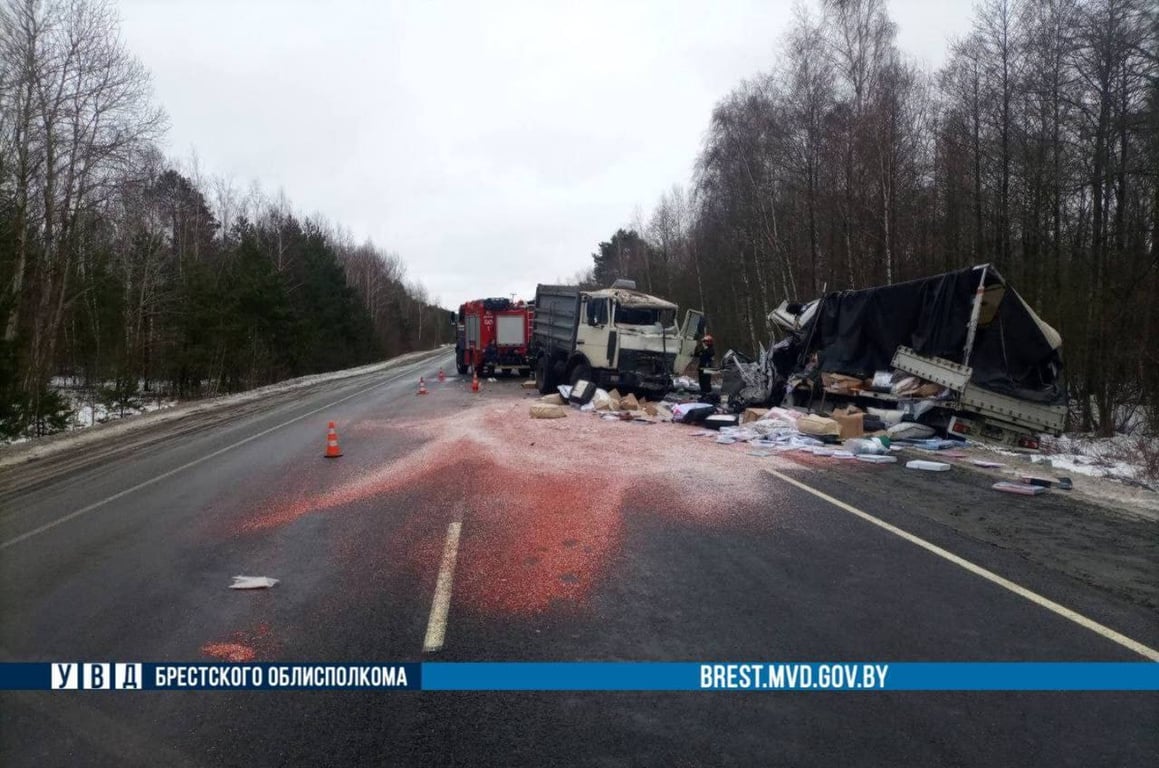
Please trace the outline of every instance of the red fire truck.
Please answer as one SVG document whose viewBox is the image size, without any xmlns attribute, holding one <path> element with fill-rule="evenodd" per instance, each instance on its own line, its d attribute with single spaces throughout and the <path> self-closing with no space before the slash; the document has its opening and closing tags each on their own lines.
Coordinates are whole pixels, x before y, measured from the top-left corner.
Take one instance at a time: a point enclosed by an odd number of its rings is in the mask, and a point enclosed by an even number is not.
<svg viewBox="0 0 1159 768">
<path fill-rule="evenodd" d="M 531 366 L 528 359 L 528 342 L 530 337 L 533 314 L 533 307 L 522 301 L 514 301 L 503 298 L 490 298 L 470 301 L 459 308 L 456 350 L 456 362 L 458 373 L 465 374 L 472 370 L 480 376 L 489 376 L 499 372 L 515 372 L 524 377 L 530 376 Z"/>
</svg>

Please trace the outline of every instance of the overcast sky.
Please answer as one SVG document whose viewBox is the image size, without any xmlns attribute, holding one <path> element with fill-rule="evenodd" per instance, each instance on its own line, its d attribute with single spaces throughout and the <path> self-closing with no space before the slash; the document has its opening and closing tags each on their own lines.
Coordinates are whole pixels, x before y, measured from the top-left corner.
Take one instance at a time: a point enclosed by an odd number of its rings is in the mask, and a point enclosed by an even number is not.
<svg viewBox="0 0 1159 768">
<path fill-rule="evenodd" d="M 529 299 L 537 282 L 569 277 L 588 266 L 595 245 L 630 220 L 637 205 L 647 214 L 664 189 L 687 182 L 714 104 L 743 79 L 774 66 L 792 13 L 792 1 L 686 0 L 599 2 L 377 2 L 265 0 L 120 0 L 126 42 L 153 74 L 156 97 L 172 118 L 166 149 L 179 160 L 197 154 L 202 174 L 230 176 L 243 191 L 256 179 L 267 192 L 282 190 L 299 211 L 319 214 L 401 256 L 409 272 L 448 308 L 470 298 L 517 293 Z M 961 0 L 890 0 L 902 50 L 930 66 L 943 63 L 947 40 L 969 25 L 972 3 Z"/>
</svg>

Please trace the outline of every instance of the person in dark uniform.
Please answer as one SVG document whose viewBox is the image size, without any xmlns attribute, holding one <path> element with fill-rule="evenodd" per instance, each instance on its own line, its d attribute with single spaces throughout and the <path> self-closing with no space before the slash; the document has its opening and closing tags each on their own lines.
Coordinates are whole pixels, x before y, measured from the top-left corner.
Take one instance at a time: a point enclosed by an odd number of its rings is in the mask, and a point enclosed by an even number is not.
<svg viewBox="0 0 1159 768">
<path fill-rule="evenodd" d="M 698 373 L 699 385 L 702 395 L 712 393 L 711 380 L 711 375 L 706 369 L 712 369 L 715 355 L 712 335 L 706 334 L 702 339 L 699 345 L 698 358 Z"/>
</svg>

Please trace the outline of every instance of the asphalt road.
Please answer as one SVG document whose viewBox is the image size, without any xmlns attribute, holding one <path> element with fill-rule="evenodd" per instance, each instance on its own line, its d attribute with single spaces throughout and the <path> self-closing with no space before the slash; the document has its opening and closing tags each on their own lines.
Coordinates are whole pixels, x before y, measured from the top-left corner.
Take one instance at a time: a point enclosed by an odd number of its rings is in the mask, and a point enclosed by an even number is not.
<svg viewBox="0 0 1159 768">
<path fill-rule="evenodd" d="M 0 474 L 0 659 L 12 661 L 213 659 L 232 652 L 257 660 L 955 660 L 1141 660 L 1130 649 L 976 575 L 771 474 L 728 522 L 711 513 L 734 506 L 726 493 L 703 487 L 703 517 L 671 514 L 672 499 L 645 477 L 608 502 L 594 489 L 537 487 L 535 478 L 507 480 L 452 427 L 478 410 L 512 404 L 511 418 L 527 420 L 518 383 L 488 384 L 474 396 L 465 381 L 432 382 L 450 356 L 303 391 L 169 437 L 164 431 L 126 455 L 73 457 L 30 488 L 11 472 Z M 7 765 L 600 765 L 1145 765 L 1159 756 L 1159 696 L 1116 693 L 397 693 L 53 693 L 0 694 L 0 763 Z M 1005 516 L 979 476 L 936 477 L 802 467 L 781 472 L 948 550 L 1152 648 L 1157 647 L 1154 528 L 1060 501 L 1012 500 Z M 448 524 L 461 522 L 459 564 L 441 651 L 422 652 Z M 226 589 L 233 574 L 279 577 L 274 590 L 238 593 Z M 336 420 L 344 456 L 332 462 L 321 458 L 327 420 Z M 439 437 L 411 428 L 427 419 L 450 424 Z M 414 395 L 419 373 L 433 384 L 429 397 Z M 1068 538 L 1041 533 L 1053 525 L 1084 533 Z M 1099 547 L 1081 546 L 1099 531 Z"/>
</svg>

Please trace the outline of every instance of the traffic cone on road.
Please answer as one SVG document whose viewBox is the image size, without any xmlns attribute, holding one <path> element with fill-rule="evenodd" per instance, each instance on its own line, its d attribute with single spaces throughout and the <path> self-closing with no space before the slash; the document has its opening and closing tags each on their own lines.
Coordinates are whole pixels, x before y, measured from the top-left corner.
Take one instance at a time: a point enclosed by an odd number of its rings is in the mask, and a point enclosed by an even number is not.
<svg viewBox="0 0 1159 768">
<path fill-rule="evenodd" d="M 327 443 L 324 458 L 337 458 L 343 455 L 339 447 L 337 433 L 336 434 L 335 422 L 331 421 L 328 424 Z"/>
<path fill-rule="evenodd" d="M 445 383 L 446 377 L 444 370 L 441 367 L 438 373 L 438 381 L 441 383 Z"/>
<path fill-rule="evenodd" d="M 429 394 L 425 384 L 424 378 L 420 377 L 418 390 L 417 395 L 424 395 Z"/>
<path fill-rule="evenodd" d="M 477 373 L 476 371 L 473 375 L 471 390 L 476 393 L 480 391 L 480 382 Z"/>
</svg>

